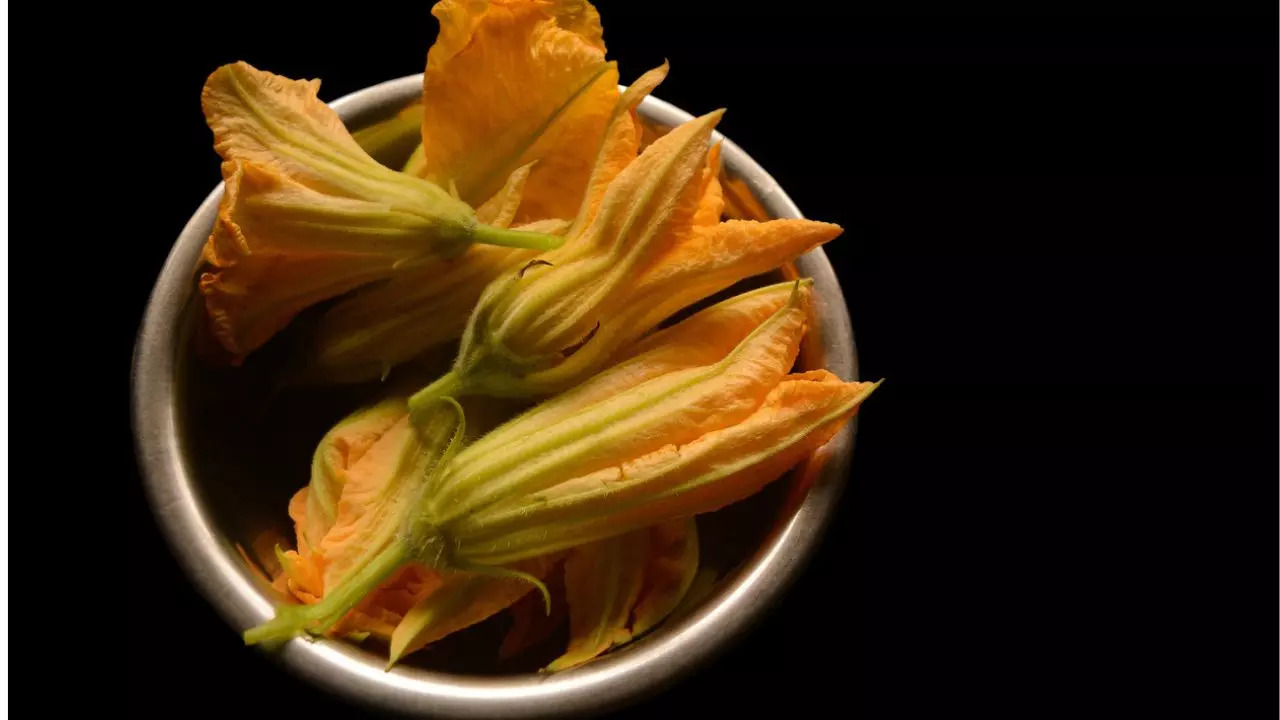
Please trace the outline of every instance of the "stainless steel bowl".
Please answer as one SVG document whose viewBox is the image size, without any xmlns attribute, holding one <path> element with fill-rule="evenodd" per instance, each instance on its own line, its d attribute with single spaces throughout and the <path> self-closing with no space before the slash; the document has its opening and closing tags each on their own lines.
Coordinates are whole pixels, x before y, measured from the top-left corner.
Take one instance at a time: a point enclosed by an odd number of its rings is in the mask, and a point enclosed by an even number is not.
<svg viewBox="0 0 1280 720">
<path fill-rule="evenodd" d="M 339 641 L 297 639 L 277 651 L 279 659 L 293 673 L 371 709 L 442 717 L 521 717 L 586 714 L 613 708 L 652 693 L 690 673 L 741 636 L 777 600 L 802 569 L 835 511 L 848 473 L 855 429 L 852 423 L 802 468 L 752 500 L 711 515 L 704 547 L 717 548 L 717 535 L 736 538 L 741 546 L 721 555 L 722 577 L 702 603 L 634 643 L 575 670 L 559 674 L 450 672 L 450 668 L 407 664 L 384 672 L 385 656 Z M 219 437 L 225 428 L 252 425 L 250 404 L 221 402 L 228 395 L 257 396 L 249 379 L 254 359 L 225 378 L 190 361 L 195 312 L 194 273 L 222 192 L 219 184 L 196 211 L 174 245 L 153 290 L 136 342 L 132 382 L 133 420 L 136 448 L 150 502 L 163 532 L 194 583 L 237 633 L 273 615 L 271 593 L 236 547 L 249 547 L 255 534 L 273 526 L 289 537 L 285 512 L 288 494 L 305 483 L 309 450 L 336 416 L 303 409 L 295 413 L 301 443 L 295 448 L 251 427 L 248 436 L 232 439 Z M 797 260 L 794 270 L 814 280 L 820 302 L 801 362 L 810 367 L 822 365 L 848 381 L 857 378 L 854 338 L 844 298 L 827 257 L 820 248 Z M 351 127 L 359 127 L 401 108 L 420 94 L 421 74 L 379 84 L 339 99 L 331 105 Z M 768 212 L 776 217 L 801 218 L 800 211 L 774 180 L 740 148 L 717 134 L 726 173 L 745 181 Z M 693 116 L 652 96 L 639 107 L 644 119 L 669 128 Z M 266 454 L 259 458 L 242 448 L 254 432 Z M 716 523 L 732 525 L 733 532 L 716 531 Z M 294 421 L 276 419 L 269 427 Z"/>
</svg>

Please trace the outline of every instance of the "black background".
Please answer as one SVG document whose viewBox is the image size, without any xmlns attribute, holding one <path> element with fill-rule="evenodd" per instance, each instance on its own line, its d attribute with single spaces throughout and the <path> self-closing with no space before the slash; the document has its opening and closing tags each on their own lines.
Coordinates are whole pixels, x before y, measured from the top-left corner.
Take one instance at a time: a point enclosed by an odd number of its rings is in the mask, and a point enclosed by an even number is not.
<svg viewBox="0 0 1280 720">
<path fill-rule="evenodd" d="M 863 12 L 808 3 L 688 3 L 695 8 L 604 0 L 600 5 L 610 52 L 627 82 L 667 57 L 673 69 L 657 95 L 695 113 L 728 107 L 720 128 L 773 173 L 808 216 L 843 224 L 847 233 L 828 247 L 851 307 L 864 378 L 888 378 L 862 413 L 853 476 L 836 526 L 801 582 L 771 617 L 728 655 L 629 716 L 709 706 L 729 716 L 770 708 L 808 716 L 826 707 L 864 718 L 926 717 L 965 711 L 992 718 L 1080 716 L 1242 717 L 1275 713 L 1277 265 L 1276 18 L 1269 14 L 1073 10 L 1059 14 Z M 104 48 L 78 65 L 74 92 L 43 90 L 45 117 L 62 115 L 69 128 L 14 136 L 15 154 L 61 147 L 59 172 L 87 172 L 106 189 L 111 207 L 78 247 L 45 238 L 55 261 L 86 272 L 88 329 L 102 339 L 77 356 L 105 372 L 109 396 L 73 426 L 103 447 L 57 446 L 111 472 L 72 473 L 81 486 L 109 483 L 113 498 L 127 496 L 127 522 L 76 540 L 76 566 L 117 568 L 127 527 L 128 575 L 106 570 L 115 616 L 99 609 L 27 623 L 42 646 L 55 625 L 60 662 L 69 643 L 101 673 L 123 674 L 131 715 L 361 717 L 249 652 L 187 583 L 153 525 L 136 475 L 126 414 L 128 359 L 143 304 L 171 243 L 219 175 L 197 97 L 207 73 L 237 58 L 290 77 L 322 77 L 324 100 L 421 69 L 436 28 L 426 2 L 404 9 L 375 3 L 343 13 L 303 10 L 293 3 L 222 6 L 188 19 L 113 7 L 101 26 L 83 20 Z M 62 335 L 15 314 L 14 332 Z M 54 353 L 37 352 L 14 364 L 37 373 Z M 80 600 L 95 598 L 93 583 L 64 579 Z M 17 181 L 16 192 L 47 192 Z"/>
</svg>

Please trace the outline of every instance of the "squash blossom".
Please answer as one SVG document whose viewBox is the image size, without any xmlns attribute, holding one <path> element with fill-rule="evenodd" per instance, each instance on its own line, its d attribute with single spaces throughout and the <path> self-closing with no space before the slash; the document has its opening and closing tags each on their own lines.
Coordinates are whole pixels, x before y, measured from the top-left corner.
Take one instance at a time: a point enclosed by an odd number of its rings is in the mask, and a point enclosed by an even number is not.
<svg viewBox="0 0 1280 720">
<path fill-rule="evenodd" d="M 411 409 L 404 452 L 377 492 L 416 499 L 361 526 L 359 548 L 314 606 L 283 608 L 275 619 L 244 634 L 249 643 L 284 639 L 300 631 L 324 632 L 407 563 L 416 563 L 451 577 L 464 572 L 448 592 L 431 592 L 417 602 L 392 633 L 393 660 L 430 640 L 493 580 L 526 580 L 546 591 L 540 578 L 555 553 L 716 509 L 755 493 L 825 442 L 847 421 L 875 384 L 846 382 L 823 370 L 788 376 L 804 333 L 810 289 L 804 282 L 787 287 L 773 286 L 715 305 L 652 337 L 646 347 L 583 384 L 503 424 L 456 454 L 460 410 L 450 399 Z M 575 641 L 565 666 L 619 642 L 619 609 L 611 605 L 607 611 L 581 610 L 588 626 L 610 627 L 609 642 Z M 515 590 L 496 598 L 486 594 L 485 613 L 520 599 Z M 663 599 L 640 617 L 660 619 L 675 603 Z M 636 583 L 634 571 L 618 582 Z M 631 606 L 630 590 L 618 603 Z M 777 308 L 761 320 L 763 310 Z"/>
<path fill-rule="evenodd" d="M 256 349 L 310 305 L 390 275 L 394 270 L 427 258 L 456 255 L 473 242 L 544 249 L 559 245 L 560 237 L 493 227 L 480 223 L 471 207 L 435 184 L 384 167 L 366 153 L 347 131 L 336 114 L 317 97 L 319 82 L 289 80 L 240 62 L 218 68 L 207 80 L 202 93 L 202 106 L 220 156 L 225 187 L 217 218 L 201 258 L 209 267 L 199 280 L 214 334 L 226 350 L 239 359 Z"/>
<path fill-rule="evenodd" d="M 560 234 L 591 198 L 639 151 L 624 135 L 635 134 L 634 108 L 666 75 L 666 64 L 641 77 L 619 98 L 616 67 L 605 61 L 598 16 L 588 2 L 520 2 L 442 2 L 433 9 L 441 24 L 441 35 L 429 53 L 423 101 L 355 136 L 377 146 L 401 143 L 409 117 L 422 118 L 421 136 L 429 139 L 416 153 L 417 170 L 445 186 L 455 187 L 465 201 L 478 203 L 477 218 L 486 225 Z M 468 316 L 486 286 L 500 275 L 537 257 L 536 251 L 476 245 L 457 258 L 441 258 L 402 269 L 387 283 L 371 286 L 339 302 L 320 319 L 306 347 L 297 380 L 320 383 L 360 382 L 385 377 L 391 368 L 462 336 Z M 507 181 L 494 195 L 491 184 L 470 181 L 482 172 Z"/>
<path fill-rule="evenodd" d="M 610 181 L 597 207 L 586 205 L 564 245 L 503 274 L 486 288 L 468 321 L 452 370 L 411 398 L 411 407 L 436 397 L 475 394 L 516 397 L 554 394 L 571 387 L 603 368 L 610 357 L 680 309 L 752 275 L 763 273 L 839 235 L 840 226 L 807 220 L 702 222 L 719 218 L 722 201 L 716 180 L 718 151 L 708 148 L 711 134 L 722 113 L 717 111 L 683 124 L 649 146 Z"/>
<path fill-rule="evenodd" d="M 318 604 L 326 594 L 340 588 L 379 551 L 392 543 L 401 518 L 421 488 L 423 477 L 413 472 L 422 466 L 403 463 L 418 441 L 407 419 L 407 410 L 403 396 L 394 396 L 349 415 L 326 434 L 313 455 L 311 482 L 294 496 L 288 509 L 296 528 L 297 550 L 276 551 L 283 571 L 273 585 L 308 605 Z M 331 634 L 351 636 L 375 635 L 388 640 L 406 621 L 411 624 L 423 613 L 424 599 L 433 595 L 432 625 L 422 633 L 422 644 L 480 621 L 529 592 L 533 586 L 521 579 L 486 577 L 479 598 L 445 615 L 439 607 L 454 607 L 444 601 L 470 579 L 469 573 L 443 572 L 416 562 L 406 562 L 330 629 Z M 541 558 L 522 565 L 532 576 L 540 577 L 550 565 Z M 472 403 L 473 417 L 486 415 L 483 405 Z"/>
</svg>

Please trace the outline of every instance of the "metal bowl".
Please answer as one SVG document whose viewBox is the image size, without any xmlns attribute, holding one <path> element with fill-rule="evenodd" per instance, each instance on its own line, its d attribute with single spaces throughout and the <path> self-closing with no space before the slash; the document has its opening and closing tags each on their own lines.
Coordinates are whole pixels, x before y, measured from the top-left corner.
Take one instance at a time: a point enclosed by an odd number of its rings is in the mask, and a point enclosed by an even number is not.
<svg viewBox="0 0 1280 720">
<path fill-rule="evenodd" d="M 327 427 L 352 406 L 339 392 L 326 411 L 281 401 L 283 415 L 263 417 L 254 368 L 270 364 L 252 357 L 243 368 L 230 371 L 206 368 L 193 358 L 192 340 L 198 309 L 193 277 L 222 192 L 220 184 L 199 207 L 176 241 L 153 289 L 136 342 L 132 382 L 133 421 L 136 449 L 151 506 L 166 537 L 193 582 L 237 633 L 273 616 L 273 594 L 243 552 L 266 529 L 291 537 L 285 511 L 289 494 L 306 483 L 310 452 Z M 746 633 L 792 583 L 813 551 L 835 510 L 849 470 L 855 429 L 852 422 L 806 464 L 755 497 L 699 519 L 705 560 L 722 573 L 710 592 L 694 606 L 637 641 L 577 669 L 555 675 L 535 674 L 536 664 L 524 668 L 430 658 L 384 671 L 385 655 L 340 641 L 295 639 L 276 651 L 279 661 L 297 675 L 371 709 L 405 714 L 453 717 L 521 717 L 586 714 L 611 709 L 653 693 L 693 671 Z M 798 259 L 791 271 L 814 279 L 819 300 L 800 363 L 808 367 L 825 367 L 848 381 L 857 377 L 854 341 L 846 303 L 827 257 L 820 248 Z M 386 82 L 343 97 L 331 105 L 350 127 L 359 127 L 393 113 L 419 96 L 422 79 L 419 74 Z M 798 219 L 801 213 L 774 180 L 741 149 L 718 134 L 726 175 L 743 180 L 771 216 Z M 652 96 L 638 110 L 648 124 L 671 128 L 693 116 Z M 484 645 L 482 626 L 468 643 Z"/>
</svg>

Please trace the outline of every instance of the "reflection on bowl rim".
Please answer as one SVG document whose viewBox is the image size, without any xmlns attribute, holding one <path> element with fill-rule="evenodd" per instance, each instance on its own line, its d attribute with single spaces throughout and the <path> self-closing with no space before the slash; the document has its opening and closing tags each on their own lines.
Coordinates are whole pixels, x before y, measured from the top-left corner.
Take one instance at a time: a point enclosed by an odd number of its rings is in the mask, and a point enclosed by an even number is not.
<svg viewBox="0 0 1280 720">
<path fill-rule="evenodd" d="M 686 675 L 742 636 L 785 591 L 802 569 L 835 511 L 848 474 L 856 427 L 853 421 L 819 452 L 822 459 L 809 465 L 812 486 L 796 508 L 729 583 L 671 625 L 577 669 L 558 674 L 485 677 L 454 675 L 404 666 L 385 671 L 381 661 L 343 641 L 294 639 L 276 651 L 281 662 L 296 674 L 353 702 L 376 710 L 450 717 L 523 717 L 593 713 L 634 701 Z M 192 581 L 236 633 L 270 618 L 274 608 L 232 544 L 219 537 L 195 490 L 195 475 L 180 433 L 175 374 L 185 308 L 193 299 L 193 275 L 224 187 L 219 183 L 187 223 L 164 264 L 145 311 L 134 351 L 131 395 L 135 445 L 149 501 L 163 533 Z M 817 248 L 794 263 L 801 275 L 812 277 L 822 302 L 817 327 L 825 367 L 846 380 L 857 379 L 856 354 L 848 310 L 826 253 Z M 421 73 L 374 85 L 330 103 L 346 122 L 358 124 L 404 106 L 421 92 Z M 801 217 L 797 207 L 770 176 L 736 145 L 716 133 L 713 140 L 722 141 L 722 162 L 731 176 L 742 178 L 774 217 Z M 692 115 L 652 96 L 638 110 L 646 120 L 669 127 L 691 119 Z"/>
</svg>

